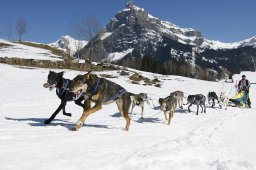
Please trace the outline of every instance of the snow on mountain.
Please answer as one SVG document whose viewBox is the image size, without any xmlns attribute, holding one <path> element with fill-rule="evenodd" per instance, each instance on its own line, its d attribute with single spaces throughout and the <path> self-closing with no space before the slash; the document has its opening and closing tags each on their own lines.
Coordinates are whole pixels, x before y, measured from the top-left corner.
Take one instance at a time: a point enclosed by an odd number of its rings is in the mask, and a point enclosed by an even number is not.
<svg viewBox="0 0 256 170">
<path fill-rule="evenodd" d="M 97 36 L 92 39 L 96 42 L 102 42 L 91 48 L 97 48 L 93 52 L 95 57 L 94 60 L 97 61 L 104 61 L 113 58 L 113 62 L 117 62 L 123 58 L 118 54 L 124 53 L 130 49 L 135 49 L 131 52 L 138 54 L 138 53 L 143 55 L 148 54 L 155 56 L 160 58 L 165 55 L 168 59 L 166 52 L 169 47 L 168 46 L 165 50 L 161 47 L 168 45 L 172 46 L 176 42 L 182 43 L 182 44 L 195 46 L 202 49 L 206 48 L 215 49 L 230 49 L 237 48 L 242 46 L 251 45 L 255 45 L 255 37 L 244 41 L 232 43 L 225 43 L 217 41 L 209 40 L 202 36 L 201 32 L 198 31 L 192 28 L 182 28 L 170 22 L 166 21 L 162 21 L 158 18 L 148 13 L 144 9 L 132 4 L 117 13 L 114 18 L 112 18 L 106 26 Z M 90 44 L 82 50 L 82 56 L 88 56 L 91 44 Z M 163 42 L 168 40 L 169 44 L 165 42 Z M 117 57 L 114 56 L 116 53 Z"/>
<path fill-rule="evenodd" d="M 247 39 L 243 41 L 238 42 L 236 42 L 240 44 L 240 46 L 252 46 L 256 48 L 256 36 L 254 36 L 252 37 Z"/>
<path fill-rule="evenodd" d="M 164 33 L 166 33 L 176 37 L 178 41 L 184 44 L 188 44 L 197 46 L 202 48 L 221 49 L 230 49 L 242 47 L 247 46 L 251 46 L 256 47 L 256 36 L 254 36 L 248 39 L 241 41 L 230 43 L 226 43 L 215 40 L 210 40 L 203 37 L 200 32 L 192 28 L 182 28 L 170 22 L 166 21 L 162 21 L 158 18 L 155 17 L 150 14 L 147 14 L 149 18 L 154 20 L 152 21 L 159 25 L 160 30 Z M 131 8 L 131 9 L 139 11 L 139 10 L 145 12 L 144 9 L 140 8 L 135 5 L 134 4 Z M 203 41 L 203 43 L 198 43 L 198 41 Z M 126 7 L 123 11 L 127 11 Z"/>
<path fill-rule="evenodd" d="M 0 133 L 0 151 L 1 155 L 0 164 L 1 169 L 47 169 L 51 170 L 62 169 L 74 170 L 79 169 L 103 169 L 107 170 L 124 169 L 138 170 L 152 169 L 171 170 L 169 169 L 206 170 L 254 170 L 256 166 L 256 151 L 255 147 L 256 139 L 255 133 L 256 125 L 256 102 L 253 96 L 256 92 L 256 87 L 253 83 L 250 90 L 253 108 L 249 109 L 230 107 L 226 110 L 208 106 L 206 112 L 195 115 L 196 106 L 192 106 L 192 112 L 188 113 L 187 106 L 182 109 L 177 108 L 170 126 L 167 125 L 162 111 L 150 107 L 158 106 L 158 98 L 168 96 L 173 90 L 183 90 L 185 95 L 201 93 L 207 95 L 210 90 L 219 93 L 234 87 L 234 84 L 222 82 L 211 82 L 176 76 L 169 76 L 156 74 L 128 69 L 130 76 L 135 71 L 146 77 L 159 79 L 162 83 L 161 88 L 139 84 L 132 84 L 127 76 L 120 76 L 119 70 L 99 72 L 94 72 L 98 75 L 108 74 L 118 78 L 108 79 L 121 85 L 129 91 L 134 93 L 147 92 L 152 100 L 149 105 L 145 105 L 144 119 L 140 119 L 141 108 L 135 106 L 131 122 L 130 131 L 123 132 L 125 121 L 120 114 L 115 103 L 103 106 L 101 110 L 89 116 L 84 125 L 79 131 L 75 132 L 67 130 L 77 122 L 83 110 L 72 102 L 67 103 L 66 111 L 72 113 L 72 117 L 67 117 L 59 113 L 53 123 L 47 126 L 42 123 L 52 114 L 61 102 L 54 92 L 49 91 L 41 86 L 47 81 L 48 69 L 26 69 L 26 67 L 19 68 L 15 66 L 0 64 L 0 106 L 0 122 L 1 126 Z M 64 77 L 72 79 L 78 74 L 84 74 L 78 71 L 65 70 Z M 15 93 L 15 97 L 9 93 L 16 87 L 20 88 Z M 256 72 L 250 72 L 251 77 L 256 77 Z"/>
<path fill-rule="evenodd" d="M 46 60 L 59 61 L 63 59 L 61 58 L 63 57 L 52 54 L 51 51 L 45 49 L 33 47 L 21 44 L 0 39 L 0 45 L 2 42 L 3 46 L 0 46 L 0 57 L 17 58 L 31 59 L 42 60 Z"/>
<path fill-rule="evenodd" d="M 80 40 L 76 40 L 70 36 L 66 35 L 65 36 L 61 36 L 61 38 L 55 42 L 50 44 L 49 45 L 56 48 L 63 50 L 66 52 L 71 52 L 69 53 L 73 55 L 76 52 L 84 47 L 88 42 L 89 41 Z"/>
<path fill-rule="evenodd" d="M 101 61 L 110 62 L 117 61 L 121 59 L 127 55 L 127 54 L 132 53 L 133 49 L 129 49 L 127 50 L 122 52 L 118 52 L 110 53 L 106 59 L 105 59 Z"/>
<path fill-rule="evenodd" d="M 232 43 L 226 43 L 218 41 L 211 40 L 205 39 L 205 40 L 201 46 L 201 47 L 205 48 L 218 49 L 231 49 L 243 47 L 248 46 L 256 47 L 256 36 L 254 36 L 245 40 Z"/>
</svg>

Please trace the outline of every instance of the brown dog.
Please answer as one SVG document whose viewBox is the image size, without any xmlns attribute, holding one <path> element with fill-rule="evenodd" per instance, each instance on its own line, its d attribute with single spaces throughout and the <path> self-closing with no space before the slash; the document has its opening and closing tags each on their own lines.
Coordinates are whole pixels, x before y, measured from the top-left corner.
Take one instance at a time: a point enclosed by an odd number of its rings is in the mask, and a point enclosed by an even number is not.
<svg viewBox="0 0 256 170">
<path fill-rule="evenodd" d="M 86 107 L 85 105 L 86 110 L 83 113 L 81 117 L 76 124 L 71 130 L 75 131 L 81 128 L 83 125 L 87 117 L 91 114 L 96 112 L 97 111 L 102 109 L 102 105 L 109 104 L 115 102 L 117 103 L 118 108 L 120 112 L 124 117 L 126 121 L 125 131 L 129 131 L 130 122 L 130 118 L 128 114 L 131 103 L 131 98 L 130 98 L 132 94 L 127 92 L 124 88 L 117 84 L 106 79 L 97 77 L 97 75 L 93 74 L 92 75 L 90 72 L 84 75 L 80 75 L 76 76 L 73 80 L 73 90 L 72 90 L 78 97 L 82 92 L 84 95 L 85 103 Z M 91 102 L 92 100 L 95 104 L 92 108 L 91 106 Z"/>
<path fill-rule="evenodd" d="M 161 108 L 160 108 L 163 112 L 164 110 L 165 119 L 168 120 L 168 125 L 170 125 L 171 119 L 172 117 L 173 119 L 175 108 L 176 110 L 177 105 L 177 101 L 176 97 L 172 95 L 173 96 L 169 96 L 165 98 L 161 98 L 159 99 L 159 103 Z M 169 118 L 167 118 L 167 112 L 169 112 Z"/>
</svg>

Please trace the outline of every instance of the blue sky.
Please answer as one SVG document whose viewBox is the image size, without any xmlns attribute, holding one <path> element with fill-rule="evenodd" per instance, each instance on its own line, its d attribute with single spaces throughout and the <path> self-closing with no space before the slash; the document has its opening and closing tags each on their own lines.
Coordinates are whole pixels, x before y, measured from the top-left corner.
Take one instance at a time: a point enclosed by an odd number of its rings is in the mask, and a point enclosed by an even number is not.
<svg viewBox="0 0 256 170">
<path fill-rule="evenodd" d="M 242 40 L 250 37 L 256 35 L 256 0 L 179 0 L 135 0 L 136 5 L 144 9 L 155 17 L 169 21 L 181 27 L 190 27 L 196 29 L 201 32 L 207 39 L 218 40 L 225 42 L 232 42 Z M 0 37 L 4 37 L 6 25 L 11 22 L 14 28 L 18 18 L 23 17 L 27 23 L 27 32 L 24 36 L 24 40 L 46 43 L 55 42 L 60 36 L 68 33 L 70 23 L 73 21 L 79 20 L 87 16 L 93 16 L 99 19 L 102 26 L 104 27 L 110 18 L 113 18 L 116 13 L 124 8 L 127 0 L 4 0 L 0 0 L 0 28 L 1 32 Z M 17 40 L 17 35 L 13 33 L 12 39 Z"/>
</svg>

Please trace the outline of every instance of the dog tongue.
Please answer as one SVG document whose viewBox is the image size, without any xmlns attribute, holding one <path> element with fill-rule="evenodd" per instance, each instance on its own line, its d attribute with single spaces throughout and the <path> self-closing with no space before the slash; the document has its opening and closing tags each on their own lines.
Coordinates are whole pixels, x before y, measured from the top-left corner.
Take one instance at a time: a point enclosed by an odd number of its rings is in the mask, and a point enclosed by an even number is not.
<svg viewBox="0 0 256 170">
<path fill-rule="evenodd" d="M 45 88 L 49 88 L 51 86 L 47 83 L 44 83 L 43 86 Z"/>
</svg>

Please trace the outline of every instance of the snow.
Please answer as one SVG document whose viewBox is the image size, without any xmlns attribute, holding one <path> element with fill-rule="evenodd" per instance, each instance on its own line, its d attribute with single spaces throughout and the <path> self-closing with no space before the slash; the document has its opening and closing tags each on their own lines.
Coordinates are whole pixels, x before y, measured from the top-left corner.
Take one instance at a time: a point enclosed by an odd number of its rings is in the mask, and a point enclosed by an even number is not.
<svg viewBox="0 0 256 170">
<path fill-rule="evenodd" d="M 233 81 L 237 81 L 237 83 L 240 79 L 241 81 L 242 75 L 246 75 L 246 77 L 251 83 L 255 83 L 256 85 L 256 75 L 255 77 L 256 73 L 256 72 L 244 71 L 243 71 L 239 74 L 237 74 L 233 75 Z"/>
<path fill-rule="evenodd" d="M 252 37 L 247 39 L 243 41 L 237 42 L 241 45 L 239 46 L 251 46 L 256 47 L 256 36 L 254 36 Z"/>
<path fill-rule="evenodd" d="M 226 110 L 207 107 L 207 113 L 195 115 L 196 106 L 192 107 L 192 113 L 188 113 L 186 109 L 177 109 L 170 126 L 167 126 L 162 111 L 151 109 L 149 105 L 145 106 L 144 120 L 140 119 L 140 108 L 135 107 L 129 132 L 122 131 L 126 121 L 119 115 L 116 104 L 106 105 L 98 112 L 89 116 L 84 126 L 78 132 L 72 132 L 67 129 L 71 128 L 81 115 L 82 109 L 73 103 L 68 103 L 66 110 L 72 113 L 72 117 L 65 117 L 60 113 L 51 125 L 45 126 L 42 122 L 50 116 L 60 103 L 55 93 L 41 87 L 46 81 L 49 70 L 45 69 L 34 69 L 0 64 L 0 95 L 0 122 L 1 126 L 0 133 L 0 169 L 66 169 L 70 170 L 77 169 L 104 169 L 108 170 L 119 169 L 127 170 L 158 169 L 165 170 L 169 169 L 196 170 L 252 170 L 256 168 L 256 151 L 255 146 L 256 140 L 255 131 L 256 127 L 255 100 L 256 85 L 251 85 L 251 97 L 253 105 L 253 109 L 234 108 L 230 107 Z M 210 91 L 218 92 L 233 87 L 234 84 L 222 82 L 211 82 L 176 76 L 166 76 L 129 69 L 130 73 L 134 71 L 152 79 L 156 77 L 162 81 L 162 88 L 131 84 L 127 76 L 120 77 L 118 71 L 95 72 L 99 74 L 108 74 L 119 77 L 110 80 L 120 84 L 129 91 L 136 93 L 144 92 L 149 94 L 156 106 L 158 98 L 167 96 L 171 92 L 178 89 L 184 91 L 186 95 L 199 93 L 206 94 Z M 71 79 L 82 72 L 66 70 L 65 77 Z M 255 81 L 256 72 L 246 72 L 249 78 Z"/>
<path fill-rule="evenodd" d="M 100 39 L 103 40 L 110 36 L 111 36 L 112 32 L 107 32 L 103 34 Z"/>
<path fill-rule="evenodd" d="M 152 19 L 157 19 L 157 20 L 159 19 L 155 17 L 150 14 L 148 14 L 148 17 Z"/>
<path fill-rule="evenodd" d="M 76 50 L 81 50 L 88 42 L 89 41 L 81 40 L 77 40 L 72 37 L 68 35 L 64 35 L 66 36 L 61 36 L 61 38 L 55 42 L 53 43 L 51 43 L 48 45 L 65 51 L 66 53 L 67 51 L 68 49 L 72 55 L 76 53 L 78 51 Z"/>
<path fill-rule="evenodd" d="M 109 53 L 107 58 L 104 59 L 104 61 L 110 62 L 108 61 L 114 62 L 120 60 L 127 55 L 127 54 L 132 53 L 133 49 L 134 48 L 130 49 L 129 49 L 125 51 L 121 52 L 117 52 Z"/>
<path fill-rule="evenodd" d="M 144 8 L 141 8 L 135 5 L 132 5 L 132 8 L 135 10 L 140 11 L 144 11 Z"/>
<path fill-rule="evenodd" d="M 233 49 L 241 47 L 249 46 L 256 47 L 256 36 L 254 36 L 252 37 L 241 41 L 230 43 L 226 43 L 214 40 L 212 40 L 204 39 L 204 41 L 202 45 L 201 46 L 205 48 L 218 49 Z"/>
<path fill-rule="evenodd" d="M 4 40 L 0 39 L 0 43 L 2 43 L 10 45 L 11 46 L 4 47 L 0 47 L 0 57 L 15 58 L 31 59 L 42 60 L 61 61 L 61 56 L 58 56 L 51 53 L 51 51 L 39 48 L 28 46 L 22 44 L 11 42 Z"/>
</svg>

